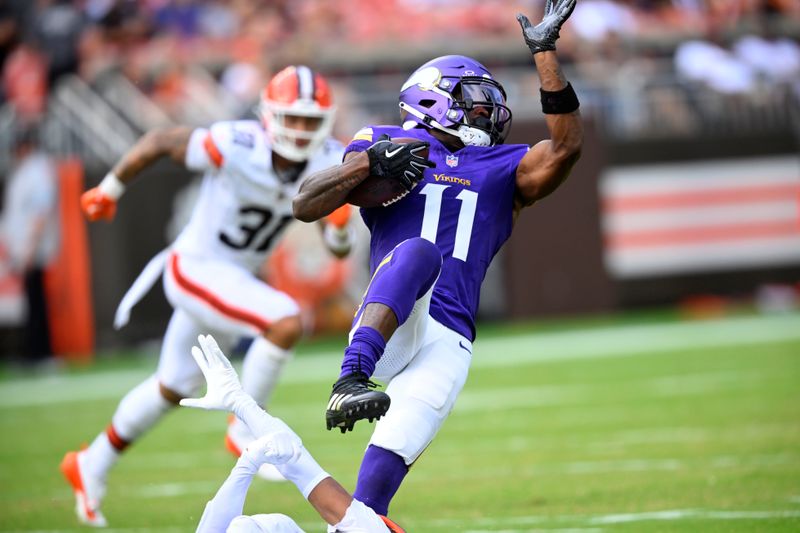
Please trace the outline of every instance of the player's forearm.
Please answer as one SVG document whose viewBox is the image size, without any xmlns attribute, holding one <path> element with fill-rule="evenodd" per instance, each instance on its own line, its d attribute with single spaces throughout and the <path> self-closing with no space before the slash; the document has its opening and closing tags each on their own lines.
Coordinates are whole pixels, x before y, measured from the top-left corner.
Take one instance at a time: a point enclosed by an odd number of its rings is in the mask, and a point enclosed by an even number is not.
<svg viewBox="0 0 800 533">
<path fill-rule="evenodd" d="M 567 171 L 579 157 L 583 138 L 583 127 L 579 109 L 568 113 L 550 114 L 545 115 L 551 141 L 550 148 L 553 152 L 555 157 L 562 162 Z M 555 50 L 534 54 L 534 59 L 541 86 L 544 91 L 555 92 L 564 90 L 568 83 L 562 71 Z"/>
<path fill-rule="evenodd" d="M 339 523 L 344 519 L 348 509 L 353 501 L 353 496 L 335 480 L 331 477 L 326 477 L 315 486 L 308 495 L 307 499 L 326 523 L 331 525 L 335 525 Z"/>
<path fill-rule="evenodd" d="M 162 129 L 152 130 L 140 138 L 137 142 L 112 169 L 112 173 L 124 184 L 130 181 L 142 171 L 164 156 L 169 156 L 177 162 L 183 163 L 185 159 L 186 147 L 192 132 L 191 128 L 181 126 Z"/>
<path fill-rule="evenodd" d="M 313 458 L 308 451 L 303 448 L 299 458 L 294 462 L 276 465 L 278 469 L 286 479 L 294 483 L 303 496 L 311 501 L 310 495 L 323 480 L 330 477 Z M 250 431 L 257 439 L 276 431 L 276 419 L 267 413 L 248 395 L 243 393 L 234 403 L 233 411 L 236 416 L 245 423 Z M 328 492 L 325 490 L 317 491 L 317 497 L 314 501 L 328 502 L 327 498 L 317 499 Z M 331 518 L 328 514 L 329 510 L 323 503 L 319 503 L 325 510 L 326 514 L 323 518 Z M 316 508 L 317 504 L 312 501 L 312 505 Z M 322 516 L 323 510 L 318 509 Z M 287 426 L 285 431 L 291 431 Z"/>
<path fill-rule="evenodd" d="M 213 499 L 208 502 L 197 528 L 196 533 L 215 533 L 226 530 L 231 521 L 242 513 L 245 498 L 255 472 L 246 461 L 240 459 L 232 470 L 229 476 L 217 492 Z"/>
<path fill-rule="evenodd" d="M 541 88 L 547 91 L 556 91 L 564 89 L 567 85 L 567 81 L 562 71 L 555 51 L 545 51 L 533 55 L 534 61 L 541 84 Z"/>
<path fill-rule="evenodd" d="M 517 170 L 517 197 L 518 207 L 529 206 L 552 193 L 566 180 L 573 166 L 579 160 L 583 138 L 583 128 L 578 106 L 577 98 L 569 87 L 554 50 L 533 54 L 542 89 L 542 105 L 550 138 L 537 143 L 522 160 Z"/>
<path fill-rule="evenodd" d="M 293 213 L 296 218 L 304 222 L 312 222 L 330 214 L 339 207 L 345 204 L 348 193 L 368 176 L 369 170 L 369 160 L 365 152 L 349 158 L 342 164 L 313 174 L 305 180 L 293 202 Z"/>
<path fill-rule="evenodd" d="M 257 439 L 275 431 L 275 427 L 274 418 L 265 411 L 257 404 L 253 398 L 246 394 L 242 394 L 236 401 L 233 409 L 233 413 L 244 422 L 253 435 Z"/>
</svg>

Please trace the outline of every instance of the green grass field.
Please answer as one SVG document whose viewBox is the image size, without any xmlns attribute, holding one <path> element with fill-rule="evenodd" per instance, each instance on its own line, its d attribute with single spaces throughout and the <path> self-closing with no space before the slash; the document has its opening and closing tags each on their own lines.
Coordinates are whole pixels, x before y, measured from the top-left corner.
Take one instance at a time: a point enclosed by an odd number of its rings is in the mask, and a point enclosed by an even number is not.
<svg viewBox="0 0 800 533">
<path fill-rule="evenodd" d="M 476 344 L 472 373 L 453 414 L 437 438 L 410 473 L 393 504 L 392 515 L 410 532 L 651 531 L 800 531 L 800 314 L 761 317 L 749 315 L 704 322 L 682 322 L 673 318 L 583 322 L 484 328 Z M 106 425 L 121 395 L 155 368 L 155 356 L 105 359 L 92 368 L 43 377 L 3 375 L 0 387 L 0 531 L 79 531 L 73 515 L 73 498 L 57 468 L 64 452 L 89 441 Z M 133 447 L 113 472 L 103 510 L 114 531 L 193 531 L 205 505 L 234 462 L 222 447 L 225 415 L 180 409 Z M 362 423 L 350 434 L 324 431 L 323 410 L 341 356 L 333 343 L 306 344 L 291 365 L 273 403 L 273 413 L 290 422 L 322 465 L 350 489 L 372 426 Z M 324 531 L 322 523 L 292 486 L 255 480 L 245 512 L 282 512 L 293 516 L 309 532 Z"/>
</svg>

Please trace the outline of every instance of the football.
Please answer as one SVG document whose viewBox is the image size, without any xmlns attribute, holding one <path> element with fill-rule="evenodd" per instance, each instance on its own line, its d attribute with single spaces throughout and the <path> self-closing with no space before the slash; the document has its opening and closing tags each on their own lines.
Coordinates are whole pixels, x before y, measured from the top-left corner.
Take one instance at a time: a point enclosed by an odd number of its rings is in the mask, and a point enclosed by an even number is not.
<svg viewBox="0 0 800 533">
<path fill-rule="evenodd" d="M 397 181 L 376 176 L 369 176 L 349 192 L 346 202 L 356 206 L 368 208 L 373 207 L 388 206 L 398 201 L 407 195 L 411 191 L 408 191 Z M 419 141 L 419 139 L 402 137 L 404 138 L 392 138 L 392 143 L 405 144 Z M 427 147 L 417 154 L 423 157 L 428 157 L 429 151 Z"/>
</svg>

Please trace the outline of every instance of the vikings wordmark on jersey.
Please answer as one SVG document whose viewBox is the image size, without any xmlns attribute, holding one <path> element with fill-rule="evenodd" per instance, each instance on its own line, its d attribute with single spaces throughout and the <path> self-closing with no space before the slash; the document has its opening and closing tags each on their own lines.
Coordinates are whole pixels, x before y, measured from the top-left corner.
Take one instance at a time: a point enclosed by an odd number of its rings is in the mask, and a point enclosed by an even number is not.
<svg viewBox="0 0 800 533">
<path fill-rule="evenodd" d="M 470 339 L 475 337 L 474 317 L 478 307 L 480 287 L 492 258 L 511 234 L 516 172 L 519 162 L 529 149 L 528 145 L 502 145 L 490 147 L 468 146 L 452 153 L 425 129 L 417 128 L 405 130 L 397 126 L 372 126 L 361 130 L 345 151 L 365 151 L 382 133 L 394 137 L 414 137 L 430 143 L 429 159 L 436 164 L 436 168 L 426 170 L 422 181 L 402 200 L 388 207 L 361 209 L 362 216 L 371 233 L 371 270 L 375 270 L 378 264 L 399 242 L 412 237 L 423 237 L 439 246 L 444 259 L 441 275 L 434 289 L 430 312 L 435 319 Z"/>
</svg>

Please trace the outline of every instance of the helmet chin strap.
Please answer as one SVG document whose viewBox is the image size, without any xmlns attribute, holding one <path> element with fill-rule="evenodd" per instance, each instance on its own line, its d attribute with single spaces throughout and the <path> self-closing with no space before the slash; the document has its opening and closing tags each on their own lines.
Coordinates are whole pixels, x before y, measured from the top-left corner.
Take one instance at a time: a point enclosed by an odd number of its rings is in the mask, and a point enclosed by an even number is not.
<svg viewBox="0 0 800 533">
<path fill-rule="evenodd" d="M 416 109 L 403 102 L 399 103 L 400 108 L 420 120 L 424 124 L 459 138 L 465 146 L 482 146 L 487 147 L 492 145 L 491 137 L 488 133 L 480 129 L 461 124 L 457 129 L 447 128 L 435 120 L 430 117 L 425 115 Z"/>
</svg>

